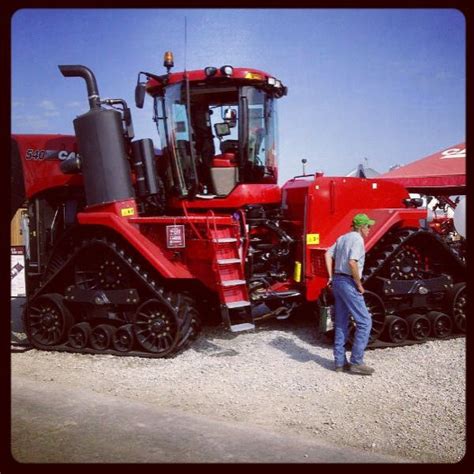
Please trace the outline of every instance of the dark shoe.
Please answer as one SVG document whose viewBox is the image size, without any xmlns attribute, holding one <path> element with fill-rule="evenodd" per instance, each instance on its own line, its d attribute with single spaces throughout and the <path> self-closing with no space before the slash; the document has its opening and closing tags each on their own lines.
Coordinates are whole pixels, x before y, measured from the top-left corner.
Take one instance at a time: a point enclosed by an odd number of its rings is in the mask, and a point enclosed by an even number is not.
<svg viewBox="0 0 474 474">
<path fill-rule="evenodd" d="M 350 365 L 351 364 L 347 363 L 343 365 L 345 366 L 340 366 L 335 368 L 335 371 L 338 372 L 346 372 L 350 370 Z"/>
<path fill-rule="evenodd" d="M 371 375 L 374 373 L 374 369 L 364 364 L 351 364 L 350 367 L 349 371 L 354 374 L 365 375 Z"/>
</svg>

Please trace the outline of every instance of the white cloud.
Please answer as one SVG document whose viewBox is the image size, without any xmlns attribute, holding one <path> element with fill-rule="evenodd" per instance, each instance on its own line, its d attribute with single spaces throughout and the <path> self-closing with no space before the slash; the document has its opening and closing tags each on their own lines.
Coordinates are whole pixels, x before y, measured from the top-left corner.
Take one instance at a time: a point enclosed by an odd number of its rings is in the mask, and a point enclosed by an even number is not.
<svg viewBox="0 0 474 474">
<path fill-rule="evenodd" d="M 12 118 L 12 130 L 16 133 L 43 133 L 50 132 L 50 122 L 45 118 L 41 116 L 37 115 L 17 115 Z"/>
<path fill-rule="evenodd" d="M 78 108 L 83 106 L 83 103 L 82 103 L 78 101 L 74 101 L 66 104 L 67 107 Z"/>
<path fill-rule="evenodd" d="M 48 100 L 43 100 L 38 104 L 40 108 L 41 108 L 47 111 L 55 111 L 57 110 L 55 105 L 52 101 Z"/>
</svg>

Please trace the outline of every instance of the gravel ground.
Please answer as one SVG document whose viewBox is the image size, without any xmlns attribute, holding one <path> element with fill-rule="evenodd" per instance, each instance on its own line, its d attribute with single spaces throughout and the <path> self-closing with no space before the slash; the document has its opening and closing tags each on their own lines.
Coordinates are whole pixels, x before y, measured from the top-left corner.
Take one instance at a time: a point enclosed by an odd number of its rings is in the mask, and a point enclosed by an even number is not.
<svg viewBox="0 0 474 474">
<path fill-rule="evenodd" d="M 294 433 L 325 440 L 340 446 L 349 446 L 379 453 L 405 457 L 417 462 L 450 463 L 459 461 L 465 453 L 465 339 L 438 340 L 410 346 L 366 351 L 366 362 L 377 370 L 371 377 L 334 372 L 331 346 L 317 334 L 313 323 L 305 321 L 290 320 L 269 321 L 250 332 L 233 334 L 216 327 L 206 327 L 191 348 L 171 359 L 153 359 L 38 351 L 34 350 L 12 354 L 12 377 L 20 375 L 39 382 L 54 381 L 68 387 L 84 386 L 96 392 L 157 404 L 164 408 L 171 408 L 224 420 L 234 420 L 284 433 Z"/>
</svg>

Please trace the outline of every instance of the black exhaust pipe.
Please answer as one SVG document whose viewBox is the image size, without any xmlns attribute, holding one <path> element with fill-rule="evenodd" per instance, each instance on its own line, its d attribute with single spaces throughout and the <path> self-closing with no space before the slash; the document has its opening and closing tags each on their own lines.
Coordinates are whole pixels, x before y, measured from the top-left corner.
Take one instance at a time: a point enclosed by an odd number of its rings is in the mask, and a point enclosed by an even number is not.
<svg viewBox="0 0 474 474">
<path fill-rule="evenodd" d="M 93 73 L 90 69 L 85 66 L 81 65 L 59 65 L 58 67 L 63 76 L 68 77 L 82 77 L 85 81 L 87 86 L 87 90 L 90 108 L 93 109 L 100 107 L 100 99 L 96 79 Z"/>
<path fill-rule="evenodd" d="M 130 165 L 125 147 L 125 139 L 123 131 L 121 113 L 116 110 L 101 108 L 96 79 L 91 70 L 84 66 L 78 65 L 62 65 L 58 68 L 65 77 L 81 77 L 86 81 L 90 110 L 84 114 L 77 117 L 73 122 L 80 155 L 80 170 L 77 163 L 64 163 L 62 168 L 63 172 L 76 172 L 81 170 L 83 175 L 87 206 L 97 205 L 134 198 L 134 191 L 132 186 Z"/>
</svg>

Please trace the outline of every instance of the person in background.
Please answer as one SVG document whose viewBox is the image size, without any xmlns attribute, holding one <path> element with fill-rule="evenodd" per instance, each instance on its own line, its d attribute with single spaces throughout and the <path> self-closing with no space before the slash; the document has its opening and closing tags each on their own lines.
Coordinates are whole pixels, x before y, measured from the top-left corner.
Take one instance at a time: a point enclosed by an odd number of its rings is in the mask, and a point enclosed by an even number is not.
<svg viewBox="0 0 474 474">
<path fill-rule="evenodd" d="M 348 371 L 355 374 L 364 375 L 371 375 L 375 370 L 364 363 L 364 354 L 368 341 L 372 325 L 371 316 L 367 309 L 363 296 L 364 290 L 361 280 L 364 265 L 365 255 L 364 239 L 368 236 L 371 227 L 376 223 L 365 214 L 356 214 L 353 219 L 351 231 L 339 237 L 336 241 L 325 253 L 325 262 L 329 277 L 327 286 L 332 287 L 335 301 L 334 340 L 334 355 L 336 372 Z M 350 360 L 350 364 L 346 357 L 345 345 L 347 341 L 349 330 L 349 320 L 351 314 L 356 325 Z"/>
<path fill-rule="evenodd" d="M 198 159 L 197 170 L 202 190 L 195 197 L 210 198 L 216 197 L 213 193 L 211 175 L 212 160 L 215 154 L 215 148 L 214 144 L 210 118 L 211 111 L 206 104 L 196 104 L 193 108 L 193 127 L 195 142 L 195 147 Z"/>
</svg>

